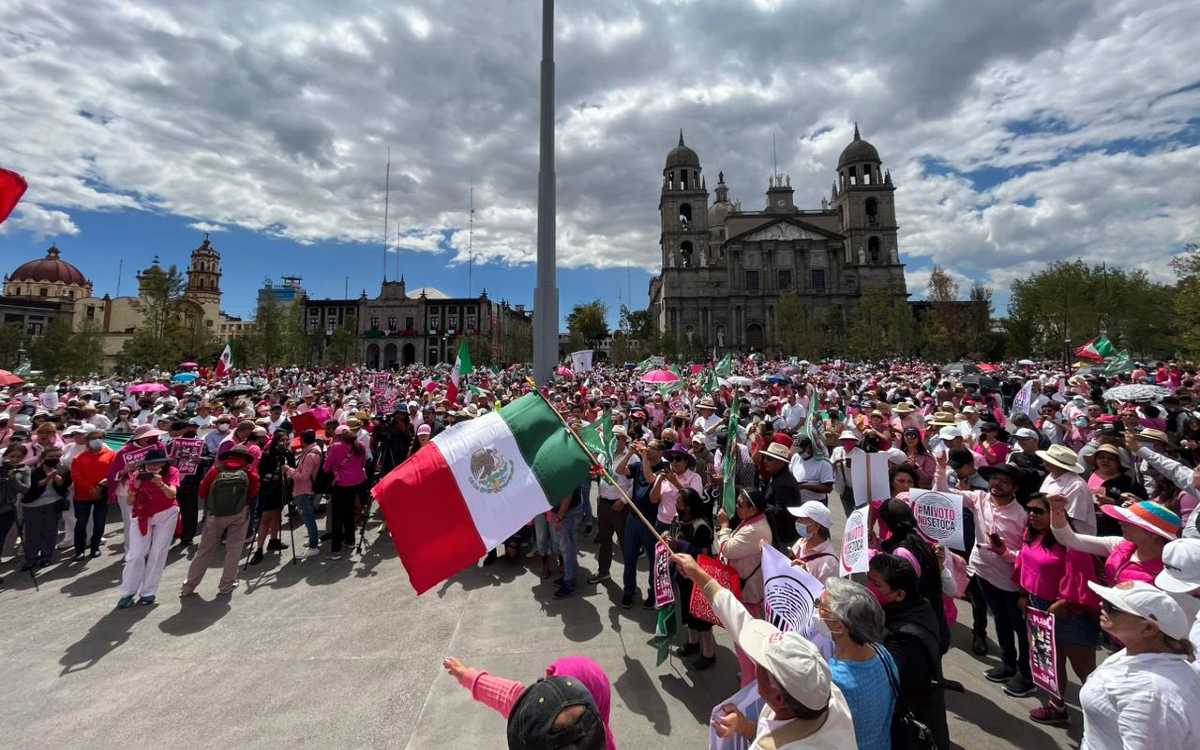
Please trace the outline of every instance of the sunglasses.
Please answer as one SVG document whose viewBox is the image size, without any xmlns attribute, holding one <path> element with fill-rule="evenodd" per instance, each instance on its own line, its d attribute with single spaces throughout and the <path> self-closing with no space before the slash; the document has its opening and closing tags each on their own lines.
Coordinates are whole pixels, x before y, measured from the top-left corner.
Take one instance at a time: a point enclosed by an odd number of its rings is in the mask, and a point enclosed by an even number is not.
<svg viewBox="0 0 1200 750">
<path fill-rule="evenodd" d="M 1029 507 L 1026 509 L 1028 514 L 1033 515 L 1045 515 L 1049 512 L 1046 509 L 1034 507 Z"/>
</svg>

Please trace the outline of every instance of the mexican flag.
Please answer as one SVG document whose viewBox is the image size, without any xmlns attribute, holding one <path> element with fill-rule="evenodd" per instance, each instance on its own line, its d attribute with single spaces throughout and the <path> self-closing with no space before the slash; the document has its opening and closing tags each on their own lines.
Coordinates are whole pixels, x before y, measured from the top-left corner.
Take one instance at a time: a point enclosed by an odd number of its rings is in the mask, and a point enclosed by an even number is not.
<svg viewBox="0 0 1200 750">
<path fill-rule="evenodd" d="M 450 383 L 447 393 L 447 399 L 454 404 L 457 400 L 460 384 L 463 378 L 473 372 L 473 367 L 470 356 L 469 348 L 465 340 L 461 342 L 454 366 L 450 375 Z"/>
<path fill-rule="evenodd" d="M 723 478 L 722 489 L 722 506 L 730 518 L 735 517 L 736 505 L 736 479 L 735 475 L 736 463 L 737 440 L 739 419 L 738 400 L 734 399 L 728 411 L 727 438 L 724 450 L 722 469 Z"/>
<path fill-rule="evenodd" d="M 615 468 L 615 462 L 614 454 L 616 446 L 616 439 L 612 432 L 612 423 L 610 414 L 606 412 L 598 420 L 581 428 L 579 433 L 584 442 L 607 470 L 611 473 Z M 607 477 L 603 480 L 609 482 Z"/>
<path fill-rule="evenodd" d="M 828 452 L 824 436 L 816 425 L 815 419 L 819 400 L 815 389 L 811 389 L 809 402 L 805 420 L 799 433 L 811 441 L 815 458 L 828 459 Z"/>
<path fill-rule="evenodd" d="M 19 174 L 10 170 L 0 168 L 0 224 L 6 220 L 28 188 L 27 181 Z"/>
<path fill-rule="evenodd" d="M 218 380 L 225 376 L 232 368 L 232 354 L 230 345 L 227 344 L 221 354 L 217 363 L 214 374 L 213 379 Z"/>
<path fill-rule="evenodd" d="M 715 365 L 714 370 L 715 374 L 720 377 L 728 377 L 732 375 L 732 359 L 731 354 L 727 354 Z"/>
<path fill-rule="evenodd" d="M 589 478 L 590 460 L 543 397 L 533 392 L 500 409 L 441 433 L 377 484 L 372 493 L 384 512 L 395 547 L 418 595 L 472 565 L 539 514 L 554 508 Z"/>
<path fill-rule="evenodd" d="M 1105 358 L 1113 356 L 1116 352 L 1110 341 L 1105 336 L 1101 336 L 1086 343 L 1075 351 L 1076 357 L 1096 362 L 1102 362 Z"/>
</svg>

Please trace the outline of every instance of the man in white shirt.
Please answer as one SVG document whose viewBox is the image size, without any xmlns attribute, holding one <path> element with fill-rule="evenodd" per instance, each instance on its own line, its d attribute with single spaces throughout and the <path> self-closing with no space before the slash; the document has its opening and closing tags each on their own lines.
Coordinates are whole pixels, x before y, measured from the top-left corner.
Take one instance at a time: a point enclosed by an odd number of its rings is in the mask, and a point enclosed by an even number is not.
<svg viewBox="0 0 1200 750">
<path fill-rule="evenodd" d="M 976 407 L 972 405 L 968 405 L 962 409 L 962 420 L 958 422 L 958 428 L 962 436 L 968 445 L 972 446 L 977 444 L 981 436 L 981 428 L 980 419 Z"/>
<path fill-rule="evenodd" d="M 690 555 L 676 554 L 671 557 L 682 575 L 688 577 L 710 602 L 715 613 L 740 648 L 755 663 L 758 693 L 765 703 L 755 724 L 734 708 L 717 719 L 721 726 L 718 732 L 736 733 L 750 741 L 753 748 L 844 750 L 857 747 L 853 721 L 847 701 L 838 687 L 833 684 L 829 666 L 813 643 L 798 633 L 781 631 L 765 620 L 754 618 L 736 598 L 703 570 Z"/>
<path fill-rule="evenodd" d="M 782 410 L 782 415 L 785 421 L 786 429 L 790 432 L 796 431 L 804 421 L 807 415 L 807 411 L 804 405 L 798 402 L 797 395 L 794 390 L 788 394 L 787 401 Z"/>
<path fill-rule="evenodd" d="M 97 429 L 104 430 L 108 430 L 111 425 L 111 420 L 102 414 L 98 413 L 96 407 L 91 403 L 87 403 L 82 408 L 82 418 L 85 423 Z"/>
<path fill-rule="evenodd" d="M 188 421 L 192 424 L 196 425 L 199 430 L 207 430 L 213 428 L 215 423 L 215 418 L 211 415 L 210 404 L 201 401 L 197 407 L 197 413 Z"/>
<path fill-rule="evenodd" d="M 795 442 L 796 450 L 789 462 L 789 468 L 798 484 L 802 501 L 815 501 L 824 505 L 828 505 L 828 494 L 833 490 L 834 482 L 833 464 L 827 459 L 815 456 L 811 440 L 801 435 Z"/>
<path fill-rule="evenodd" d="M 706 448 L 711 451 L 717 448 L 716 431 L 723 420 L 715 415 L 715 403 L 711 397 L 705 396 L 697 405 L 698 416 L 694 419 L 693 428 L 694 432 L 703 436 Z"/>
<path fill-rule="evenodd" d="M 1092 535 L 1096 534 L 1097 527 L 1093 495 L 1081 475 L 1085 470 L 1075 451 L 1063 445 L 1051 445 L 1049 449 L 1035 453 L 1043 460 L 1047 474 L 1039 490 L 1049 496 L 1061 495 L 1067 498 L 1067 516 L 1074 521 L 1074 530 L 1079 533 Z"/>
</svg>

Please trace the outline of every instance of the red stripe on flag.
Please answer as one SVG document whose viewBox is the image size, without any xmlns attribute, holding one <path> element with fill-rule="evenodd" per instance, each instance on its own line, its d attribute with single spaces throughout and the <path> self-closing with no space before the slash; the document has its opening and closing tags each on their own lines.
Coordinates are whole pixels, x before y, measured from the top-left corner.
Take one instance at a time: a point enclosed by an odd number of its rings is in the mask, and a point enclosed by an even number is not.
<svg viewBox="0 0 1200 750">
<path fill-rule="evenodd" d="M 430 443 L 386 476 L 372 491 L 384 512 L 388 528 L 399 556 L 418 595 L 475 563 L 486 553 L 471 515 L 448 464 L 435 443 Z"/>
<path fill-rule="evenodd" d="M 4 222 L 9 216 L 29 186 L 25 179 L 19 174 L 10 170 L 0 168 L 0 223 Z"/>
</svg>

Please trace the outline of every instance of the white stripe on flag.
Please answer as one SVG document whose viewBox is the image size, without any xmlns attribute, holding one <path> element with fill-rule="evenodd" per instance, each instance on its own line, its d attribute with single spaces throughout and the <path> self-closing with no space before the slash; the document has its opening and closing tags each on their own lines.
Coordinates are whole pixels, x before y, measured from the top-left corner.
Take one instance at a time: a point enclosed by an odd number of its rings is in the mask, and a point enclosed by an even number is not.
<svg viewBox="0 0 1200 750">
<path fill-rule="evenodd" d="M 471 420 L 440 434 L 435 440 L 460 489 L 484 548 L 490 549 L 500 544 L 537 514 L 549 510 L 549 502 L 535 475 L 525 461 L 507 423 L 495 412 Z M 472 460 L 475 456 L 484 461 L 494 458 L 510 469 L 505 485 L 497 491 L 473 481 Z"/>
</svg>

